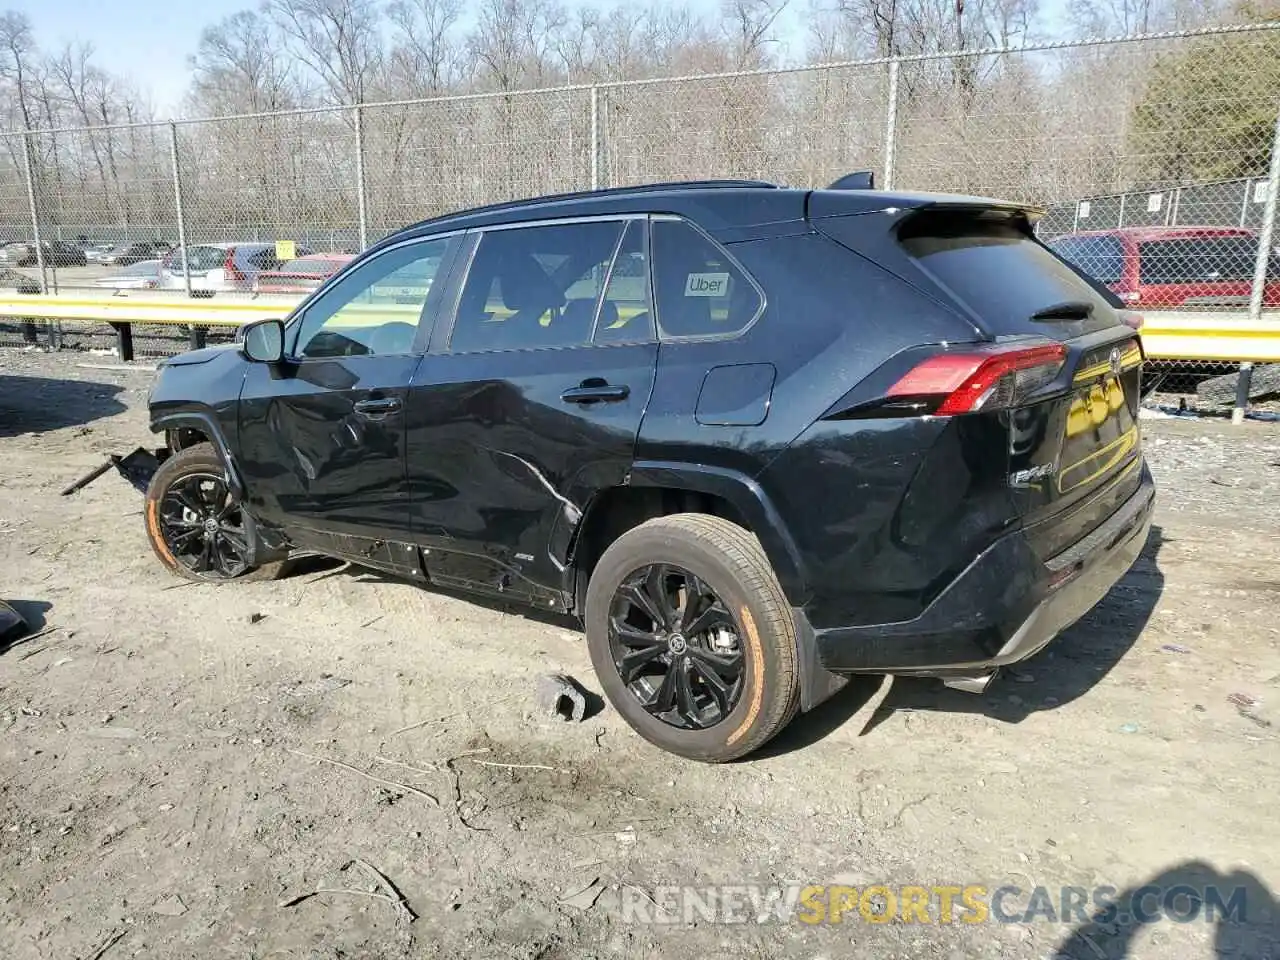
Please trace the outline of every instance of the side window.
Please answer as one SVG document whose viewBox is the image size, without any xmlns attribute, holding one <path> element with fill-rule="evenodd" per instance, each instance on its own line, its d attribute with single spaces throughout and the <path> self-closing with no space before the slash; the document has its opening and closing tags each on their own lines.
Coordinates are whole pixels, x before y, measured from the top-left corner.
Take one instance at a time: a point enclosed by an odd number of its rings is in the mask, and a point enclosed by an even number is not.
<svg viewBox="0 0 1280 960">
<path fill-rule="evenodd" d="M 650 301 L 648 262 L 644 244 L 644 221 L 634 220 L 628 225 L 610 272 L 598 320 L 594 339 L 598 343 L 612 343 L 650 340 L 653 335 L 653 322 Z"/>
<path fill-rule="evenodd" d="M 583 345 L 590 343 L 602 289 L 624 224 L 618 221 L 604 221 L 495 230 L 482 234 L 461 292 L 450 348 L 453 353 Z"/>
<path fill-rule="evenodd" d="M 412 351 L 419 327 L 423 324 L 427 298 L 452 239 L 441 239 L 408 244 L 375 257 L 353 271 L 311 303 L 304 312 L 294 352 L 296 356 L 307 358 L 402 354 Z"/>
<path fill-rule="evenodd" d="M 651 226 L 651 242 L 654 267 L 654 287 L 659 331 L 666 337 L 730 335 L 741 331 L 755 319 L 763 304 L 757 288 L 716 243 L 686 222 L 677 220 L 655 220 Z"/>
<path fill-rule="evenodd" d="M 256 269 L 261 270 L 274 269 L 277 265 L 273 251 L 269 249 L 263 249 L 253 253 L 247 258 L 249 263 Z"/>
</svg>

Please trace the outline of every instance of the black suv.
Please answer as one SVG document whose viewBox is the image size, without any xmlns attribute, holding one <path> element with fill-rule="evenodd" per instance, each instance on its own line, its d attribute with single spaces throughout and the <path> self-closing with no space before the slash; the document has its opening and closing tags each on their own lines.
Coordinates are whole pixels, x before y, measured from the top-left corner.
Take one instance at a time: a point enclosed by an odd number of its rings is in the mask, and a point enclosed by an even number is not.
<svg viewBox="0 0 1280 960">
<path fill-rule="evenodd" d="M 292 551 L 329 554 L 439 587 L 479 591 L 582 617 L 592 661 L 611 703 L 644 738 L 685 757 L 718 762 L 747 754 L 858 672 L 939 676 L 960 687 L 979 688 L 998 667 L 1030 656 L 1097 602 L 1127 569 L 1145 543 L 1155 492 L 1140 449 L 1137 407 L 1142 352 L 1115 299 L 1036 240 L 1028 208 L 986 199 L 854 189 L 803 190 L 738 180 L 625 188 L 503 204 L 425 222 L 384 239 L 337 274 L 288 317 L 247 325 L 237 345 L 195 351 L 164 363 L 150 399 L 152 430 L 166 432 L 168 455 L 147 492 L 146 526 L 156 553 L 176 574 L 204 580 L 271 576 Z"/>
</svg>

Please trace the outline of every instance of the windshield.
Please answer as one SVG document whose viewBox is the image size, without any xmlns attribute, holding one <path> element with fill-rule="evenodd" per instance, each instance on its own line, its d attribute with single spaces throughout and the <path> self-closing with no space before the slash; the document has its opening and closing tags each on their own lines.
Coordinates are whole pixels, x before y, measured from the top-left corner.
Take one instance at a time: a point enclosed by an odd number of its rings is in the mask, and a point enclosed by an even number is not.
<svg viewBox="0 0 1280 960">
<path fill-rule="evenodd" d="M 1215 281 L 1244 281 L 1253 279 L 1258 247 L 1257 238 L 1247 235 L 1227 235 L 1229 236 L 1175 238 L 1145 242 L 1139 245 L 1140 269 L 1141 282 L 1149 284 Z"/>
<path fill-rule="evenodd" d="M 1117 283 L 1123 279 L 1123 246 L 1118 238 L 1110 236 L 1067 236 L 1050 241 L 1047 245 L 1070 263 L 1102 283 Z"/>
</svg>

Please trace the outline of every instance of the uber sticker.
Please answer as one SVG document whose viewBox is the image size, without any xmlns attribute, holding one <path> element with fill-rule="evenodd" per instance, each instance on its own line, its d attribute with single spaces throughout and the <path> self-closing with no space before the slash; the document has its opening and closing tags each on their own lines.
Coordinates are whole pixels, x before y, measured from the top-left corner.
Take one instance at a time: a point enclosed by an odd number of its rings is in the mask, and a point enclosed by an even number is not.
<svg viewBox="0 0 1280 960">
<path fill-rule="evenodd" d="M 684 295 L 688 297 L 721 297 L 727 294 L 729 282 L 729 275 L 726 271 L 719 273 L 694 273 L 688 275 Z"/>
</svg>

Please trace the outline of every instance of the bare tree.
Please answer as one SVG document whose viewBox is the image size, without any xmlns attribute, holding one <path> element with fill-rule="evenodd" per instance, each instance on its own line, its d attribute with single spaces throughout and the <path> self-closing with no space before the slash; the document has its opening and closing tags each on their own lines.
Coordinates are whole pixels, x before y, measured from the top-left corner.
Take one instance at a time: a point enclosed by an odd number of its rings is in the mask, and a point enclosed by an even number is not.
<svg viewBox="0 0 1280 960">
<path fill-rule="evenodd" d="M 332 103 L 356 104 L 365 102 L 383 64 L 382 40 L 380 35 L 381 13 L 374 0 L 265 0 L 264 8 L 288 40 L 291 52 L 323 85 L 327 100 Z"/>
<path fill-rule="evenodd" d="M 417 95 L 438 95 L 457 82 L 460 69 L 460 46 L 455 36 L 462 7 L 461 0 L 395 0 L 387 10 L 393 29 L 394 44 L 391 51 L 393 83 L 397 91 Z"/>
<path fill-rule="evenodd" d="M 18 106 L 21 123 L 24 129 L 32 129 L 36 118 L 31 101 L 32 60 L 39 54 L 30 22 L 26 15 L 16 11 L 7 11 L 0 15 L 0 78 L 6 81 Z"/>
<path fill-rule="evenodd" d="M 721 0 L 721 15 L 722 23 L 740 67 L 746 69 L 760 68 L 766 65 L 768 58 L 765 51 L 769 44 L 776 42 L 775 25 L 789 4 L 790 0 Z"/>
<path fill-rule="evenodd" d="M 202 31 L 196 54 L 189 59 L 193 74 L 190 102 L 196 111 L 213 115 L 236 112 L 267 112 L 297 107 L 302 99 L 294 61 L 285 48 L 283 39 L 271 21 L 253 11 L 241 11 Z"/>
</svg>

